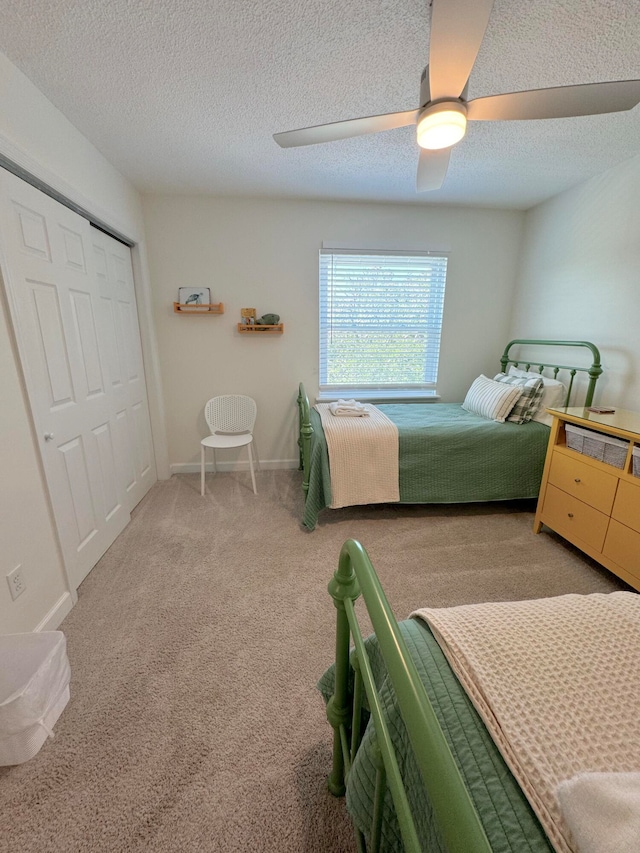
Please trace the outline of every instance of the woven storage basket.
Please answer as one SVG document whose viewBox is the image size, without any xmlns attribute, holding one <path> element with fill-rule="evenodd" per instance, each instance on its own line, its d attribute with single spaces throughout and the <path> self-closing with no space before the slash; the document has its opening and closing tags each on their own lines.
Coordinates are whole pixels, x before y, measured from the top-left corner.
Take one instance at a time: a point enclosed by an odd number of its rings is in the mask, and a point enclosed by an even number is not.
<svg viewBox="0 0 640 853">
<path fill-rule="evenodd" d="M 609 436 L 595 431 L 576 426 L 572 424 L 566 424 L 566 441 L 568 447 L 578 452 L 618 468 L 624 467 L 629 445 L 628 441 Z"/>
</svg>

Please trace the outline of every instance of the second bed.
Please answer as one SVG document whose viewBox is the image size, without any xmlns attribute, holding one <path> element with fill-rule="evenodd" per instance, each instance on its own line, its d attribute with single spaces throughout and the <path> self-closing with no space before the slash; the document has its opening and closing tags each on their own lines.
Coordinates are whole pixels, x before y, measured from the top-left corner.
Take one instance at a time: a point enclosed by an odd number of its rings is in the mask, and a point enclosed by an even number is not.
<svg viewBox="0 0 640 853">
<path fill-rule="evenodd" d="M 396 403 L 377 406 L 398 428 L 399 456 L 398 477 L 399 503 L 412 504 L 477 502 L 534 498 L 538 496 L 549 435 L 549 426 L 534 420 L 524 424 L 498 423 L 467 411 L 458 403 Z M 514 340 L 508 344 L 501 359 L 502 370 L 506 371 L 509 365 L 546 370 L 556 377 L 561 370 L 568 374 L 566 398 L 561 405 L 568 405 L 576 372 L 588 373 L 589 383 L 585 395 L 585 405 L 591 405 L 596 380 L 602 371 L 598 349 L 590 342 Z M 304 473 L 303 486 L 305 493 L 304 526 L 311 530 L 316 526 L 319 513 L 332 504 L 331 475 L 327 442 L 319 413 L 310 404 L 302 384 L 299 395 L 301 467 Z M 559 346 L 587 347 L 594 356 L 590 367 L 576 367 L 511 356 L 510 349 L 524 346 L 543 346 L 552 349 Z"/>
</svg>

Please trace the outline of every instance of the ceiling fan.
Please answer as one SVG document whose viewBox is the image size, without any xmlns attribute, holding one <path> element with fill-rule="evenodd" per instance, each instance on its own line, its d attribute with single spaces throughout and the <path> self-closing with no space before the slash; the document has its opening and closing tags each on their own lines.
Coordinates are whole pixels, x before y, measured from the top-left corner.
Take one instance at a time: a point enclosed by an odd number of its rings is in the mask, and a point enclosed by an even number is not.
<svg viewBox="0 0 640 853">
<path fill-rule="evenodd" d="M 640 80 L 595 83 L 533 90 L 482 97 L 467 101 L 466 97 L 469 77 L 484 37 L 494 0 L 433 0 L 428 64 L 422 73 L 419 108 L 411 110 L 336 122 L 274 134 L 274 139 L 282 148 L 295 147 L 338 140 L 415 124 L 420 152 L 417 177 L 417 192 L 435 190 L 441 187 L 446 175 L 452 147 L 465 136 L 468 121 L 516 120 L 557 118 L 600 114 L 631 109 L 640 101 Z"/>
</svg>

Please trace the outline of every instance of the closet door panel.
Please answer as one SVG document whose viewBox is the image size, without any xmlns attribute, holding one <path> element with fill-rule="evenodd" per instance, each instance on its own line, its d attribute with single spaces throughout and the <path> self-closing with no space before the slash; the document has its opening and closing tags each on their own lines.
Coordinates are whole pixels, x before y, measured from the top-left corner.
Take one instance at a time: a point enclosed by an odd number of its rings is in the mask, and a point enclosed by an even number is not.
<svg viewBox="0 0 640 853">
<path fill-rule="evenodd" d="M 116 467 L 115 408 L 109 386 L 106 349 L 101 331 L 99 286 L 95 269 L 91 227 L 86 220 L 3 169 L 0 173 L 0 245 L 3 274 L 49 492 L 70 582 L 77 587 L 130 519 L 126 493 L 114 471 Z"/>
<path fill-rule="evenodd" d="M 34 311 L 33 326 L 34 335 L 32 337 L 37 343 L 41 352 L 41 358 L 44 380 L 42 391 L 44 405 L 51 411 L 57 408 L 75 403 L 68 352 L 62 324 L 62 320 L 57 290 L 53 284 L 26 279 L 25 284 L 30 289 Z"/>
<path fill-rule="evenodd" d="M 133 504 L 133 498 L 129 497 L 137 484 L 136 470 L 133 455 L 133 431 L 130 424 L 129 412 L 125 408 L 116 413 L 116 434 L 117 460 L 117 469 L 129 501 Z"/>
<path fill-rule="evenodd" d="M 111 391 L 114 397 L 117 420 L 120 483 L 127 495 L 128 507 L 131 511 L 157 479 L 156 475 L 145 378 L 130 251 L 127 247 L 97 229 L 92 229 L 92 235 L 96 272 L 101 299 L 101 326 L 105 338 L 116 344 L 114 352 L 106 346 Z"/>
</svg>

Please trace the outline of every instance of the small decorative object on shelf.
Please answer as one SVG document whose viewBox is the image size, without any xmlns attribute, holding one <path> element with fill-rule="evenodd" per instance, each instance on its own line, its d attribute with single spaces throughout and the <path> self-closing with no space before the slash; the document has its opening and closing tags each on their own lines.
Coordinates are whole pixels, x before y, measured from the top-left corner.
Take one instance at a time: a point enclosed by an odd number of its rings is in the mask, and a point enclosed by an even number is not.
<svg viewBox="0 0 640 853">
<path fill-rule="evenodd" d="M 263 333 L 282 334 L 284 328 L 284 324 L 279 322 L 280 318 L 279 315 L 272 313 L 265 314 L 261 317 L 256 319 L 256 309 L 245 308 L 241 310 L 242 323 L 238 323 L 238 331 L 242 333 Z"/>
<path fill-rule="evenodd" d="M 174 302 L 174 313 L 224 314 L 223 303 L 211 303 L 210 292 L 210 288 L 180 287 L 178 295 L 179 297 L 178 302 Z"/>
<path fill-rule="evenodd" d="M 178 302 L 185 307 L 189 306 L 197 309 L 199 307 L 210 303 L 210 289 L 208 288 L 180 287 L 178 295 Z"/>
<path fill-rule="evenodd" d="M 257 325 L 262 325 L 269 326 L 278 324 L 280 320 L 280 316 L 276 314 L 272 313 L 265 313 L 262 317 L 257 319 L 256 322 Z"/>
</svg>

